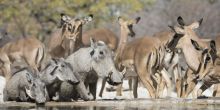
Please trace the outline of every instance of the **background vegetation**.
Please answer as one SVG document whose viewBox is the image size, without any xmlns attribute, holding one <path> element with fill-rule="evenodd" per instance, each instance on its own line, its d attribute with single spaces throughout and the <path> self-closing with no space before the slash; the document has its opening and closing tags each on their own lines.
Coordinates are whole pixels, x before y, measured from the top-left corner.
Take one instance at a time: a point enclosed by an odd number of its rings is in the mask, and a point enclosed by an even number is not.
<svg viewBox="0 0 220 110">
<path fill-rule="evenodd" d="M 194 21 L 203 17 L 204 19 L 202 27 L 198 31 L 200 36 L 205 37 L 215 37 L 220 31 L 220 1 L 218 0 L 0 0 L 0 30 L 3 32 L 7 31 L 13 38 L 20 37 L 35 36 L 42 40 L 50 36 L 51 32 L 58 26 L 60 18 L 60 13 L 65 13 L 73 17 L 82 17 L 90 14 L 94 14 L 94 21 L 88 25 L 84 26 L 84 31 L 94 28 L 101 28 L 105 27 L 111 29 L 118 35 L 118 25 L 116 21 L 118 16 L 124 16 L 132 18 L 132 17 L 141 16 L 141 22 L 135 26 L 135 30 L 138 36 L 152 35 L 157 32 L 169 30 L 168 25 L 174 25 L 176 22 L 176 18 L 181 15 L 188 24 Z"/>
</svg>

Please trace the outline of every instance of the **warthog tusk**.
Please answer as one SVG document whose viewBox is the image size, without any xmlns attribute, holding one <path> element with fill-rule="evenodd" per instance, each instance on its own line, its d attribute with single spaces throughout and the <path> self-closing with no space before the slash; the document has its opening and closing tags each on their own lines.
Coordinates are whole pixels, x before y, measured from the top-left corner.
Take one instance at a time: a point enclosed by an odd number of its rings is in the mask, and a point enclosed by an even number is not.
<svg viewBox="0 0 220 110">
<path fill-rule="evenodd" d="M 32 99 L 34 99 L 34 98 L 31 94 L 31 92 L 29 88 L 28 90 L 25 86 L 25 90 L 28 96 Z"/>
</svg>

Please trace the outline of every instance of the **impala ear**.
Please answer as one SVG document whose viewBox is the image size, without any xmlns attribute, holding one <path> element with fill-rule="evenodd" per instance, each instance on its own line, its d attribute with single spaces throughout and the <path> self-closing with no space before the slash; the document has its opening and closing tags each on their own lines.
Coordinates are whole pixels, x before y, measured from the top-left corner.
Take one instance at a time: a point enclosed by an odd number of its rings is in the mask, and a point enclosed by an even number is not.
<svg viewBox="0 0 220 110">
<path fill-rule="evenodd" d="M 192 29 L 195 29 L 199 28 L 199 27 L 201 24 L 203 20 L 203 18 L 199 19 L 201 20 L 195 22 L 188 26 Z"/>
<path fill-rule="evenodd" d="M 90 39 L 90 45 L 93 49 L 97 47 L 97 45 L 95 41 L 91 36 Z"/>
<path fill-rule="evenodd" d="M 92 21 L 93 19 L 93 14 L 89 14 L 88 16 L 84 17 L 83 22 L 82 20 L 83 24 L 85 24 Z"/>
<path fill-rule="evenodd" d="M 64 24 L 70 20 L 71 20 L 71 18 L 63 13 L 61 13 L 60 16 L 61 17 L 60 24 L 58 27 L 61 28 Z"/>
<path fill-rule="evenodd" d="M 178 24 L 181 26 L 185 26 L 185 23 L 182 17 L 180 15 L 177 19 Z"/>
<path fill-rule="evenodd" d="M 168 25 L 169 28 L 174 32 L 178 34 L 184 35 L 185 33 L 184 29 L 181 28 L 176 26 L 172 26 Z"/>
<path fill-rule="evenodd" d="M 217 52 L 216 48 L 216 44 L 214 40 L 211 40 L 210 42 L 210 46 L 214 53 L 215 52 L 216 53 Z"/>
<path fill-rule="evenodd" d="M 197 41 L 191 39 L 191 42 L 195 49 L 199 51 L 203 50 L 199 45 L 197 42 Z"/>
<path fill-rule="evenodd" d="M 140 21 L 141 17 L 137 17 L 135 20 L 136 25 L 139 21 Z"/>
<path fill-rule="evenodd" d="M 124 21 L 122 17 L 120 15 L 118 18 L 118 23 L 121 25 Z"/>
</svg>

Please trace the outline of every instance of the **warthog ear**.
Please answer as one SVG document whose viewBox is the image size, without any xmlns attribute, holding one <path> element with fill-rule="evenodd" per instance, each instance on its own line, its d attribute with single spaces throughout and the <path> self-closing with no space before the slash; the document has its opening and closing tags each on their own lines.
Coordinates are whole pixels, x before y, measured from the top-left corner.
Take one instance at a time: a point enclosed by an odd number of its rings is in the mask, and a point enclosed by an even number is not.
<svg viewBox="0 0 220 110">
<path fill-rule="evenodd" d="M 31 83 L 33 83 L 33 78 L 31 74 L 30 73 L 26 73 L 26 77 L 28 82 Z"/>
<path fill-rule="evenodd" d="M 185 26 L 185 24 L 183 19 L 180 15 L 177 19 L 178 24 L 181 26 Z"/>
<path fill-rule="evenodd" d="M 199 45 L 197 42 L 197 41 L 191 39 L 191 42 L 195 49 L 200 51 L 203 50 Z"/>
<path fill-rule="evenodd" d="M 91 36 L 90 38 L 90 45 L 92 48 L 96 48 L 97 46 L 96 42 L 95 41 Z"/>
</svg>

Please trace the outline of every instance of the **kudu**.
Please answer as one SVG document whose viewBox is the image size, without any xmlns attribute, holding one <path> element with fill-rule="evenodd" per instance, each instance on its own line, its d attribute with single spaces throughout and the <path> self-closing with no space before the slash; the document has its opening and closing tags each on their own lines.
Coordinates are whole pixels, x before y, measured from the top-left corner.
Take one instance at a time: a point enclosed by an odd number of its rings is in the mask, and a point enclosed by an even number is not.
<svg viewBox="0 0 220 110">
<path fill-rule="evenodd" d="M 45 49 L 44 44 L 41 43 L 37 38 L 33 37 L 29 37 L 21 39 L 20 39 L 16 41 L 9 42 L 2 47 L 0 49 L 0 54 L 1 68 L 6 79 L 9 79 L 11 75 L 11 64 L 16 61 L 17 62 L 19 62 L 23 60 L 31 67 L 35 70 L 39 71 L 38 70 L 38 69 L 41 65 L 42 61 L 44 60 L 45 54 Z"/>
<path fill-rule="evenodd" d="M 116 50 L 114 59 L 116 67 L 121 71 L 125 68 L 131 69 L 131 68 L 130 64 L 129 67 L 124 65 L 121 65 L 121 60 L 123 56 L 123 54 L 122 56 L 125 47 L 128 41 L 128 36 L 134 37 L 135 36 L 135 32 L 133 30 L 133 25 L 138 23 L 141 18 L 139 17 L 135 18 L 137 19 L 131 20 L 125 20 L 124 18 L 120 17 L 118 17 L 118 22 L 120 26 L 121 35 L 120 38 L 119 43 Z M 121 84 L 117 86 L 116 96 L 120 96 L 122 95 L 121 91 L 122 93 L 122 84 Z M 104 79 L 103 81 L 100 93 L 99 92 L 99 96 L 102 96 L 102 94 L 105 84 L 106 81 Z M 137 86 L 135 83 L 136 86 L 134 86 L 133 93 L 135 98 L 137 98 Z M 137 75 L 133 75 L 131 76 L 135 76 Z M 132 70 L 134 70 L 133 67 Z M 126 76 L 129 77 L 129 75 Z M 135 79 L 137 79 L 136 77 Z"/>
<path fill-rule="evenodd" d="M 82 39 L 82 29 L 83 25 L 87 24 L 88 22 L 92 21 L 93 15 L 90 15 L 86 17 L 80 19 L 76 18 L 72 18 L 64 14 L 61 14 L 61 21 L 60 26 L 61 24 L 61 29 L 56 30 L 52 35 L 49 40 L 48 44 L 49 52 L 52 57 L 58 57 L 58 58 L 62 57 L 66 57 L 83 46 Z"/>
</svg>

